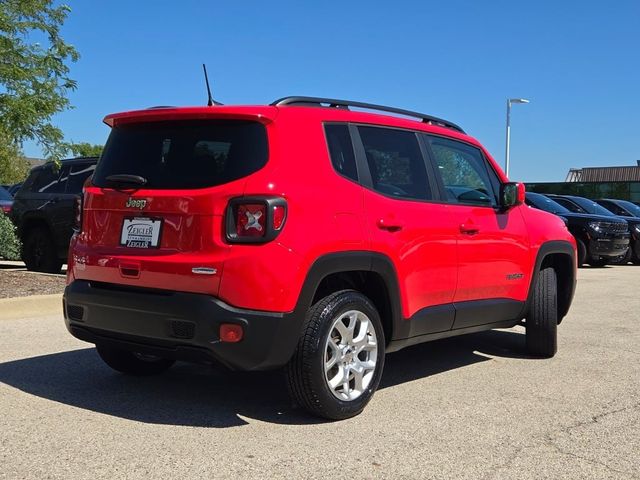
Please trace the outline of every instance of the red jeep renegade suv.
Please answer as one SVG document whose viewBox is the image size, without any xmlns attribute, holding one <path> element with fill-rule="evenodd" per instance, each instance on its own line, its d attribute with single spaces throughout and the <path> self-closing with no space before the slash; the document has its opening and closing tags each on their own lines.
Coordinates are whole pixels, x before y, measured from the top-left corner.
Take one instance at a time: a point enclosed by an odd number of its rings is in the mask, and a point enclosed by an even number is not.
<svg viewBox="0 0 640 480">
<path fill-rule="evenodd" d="M 76 235 L 72 238 L 64 310 L 67 328 L 75 337 L 95 344 L 105 363 L 121 372 L 142 376 L 164 371 L 177 360 L 219 362 L 233 369 L 252 370 L 285 367 L 292 398 L 311 413 L 331 419 L 347 418 L 361 412 L 380 383 L 386 353 L 417 343 L 488 329 L 511 327 L 526 319 L 526 343 L 531 355 L 550 357 L 556 353 L 556 328 L 571 306 L 576 280 L 575 241 L 559 217 L 523 205 L 524 185 L 510 182 L 480 144 L 453 123 L 419 113 L 363 103 L 308 97 L 287 97 L 267 106 L 223 106 L 151 109 L 108 115 L 104 121 L 113 129 L 92 178 L 85 186 Z"/>
</svg>

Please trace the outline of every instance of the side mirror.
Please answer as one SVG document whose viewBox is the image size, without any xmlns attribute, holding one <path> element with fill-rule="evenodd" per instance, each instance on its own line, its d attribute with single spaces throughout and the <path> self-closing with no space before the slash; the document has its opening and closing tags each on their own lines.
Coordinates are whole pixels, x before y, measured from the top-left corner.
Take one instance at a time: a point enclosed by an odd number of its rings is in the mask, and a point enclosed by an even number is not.
<svg viewBox="0 0 640 480">
<path fill-rule="evenodd" d="M 510 183 L 505 183 L 501 185 L 500 198 L 501 207 L 506 210 L 516 206 L 524 203 L 525 199 L 525 187 L 523 183 L 517 183 L 514 182 Z"/>
</svg>

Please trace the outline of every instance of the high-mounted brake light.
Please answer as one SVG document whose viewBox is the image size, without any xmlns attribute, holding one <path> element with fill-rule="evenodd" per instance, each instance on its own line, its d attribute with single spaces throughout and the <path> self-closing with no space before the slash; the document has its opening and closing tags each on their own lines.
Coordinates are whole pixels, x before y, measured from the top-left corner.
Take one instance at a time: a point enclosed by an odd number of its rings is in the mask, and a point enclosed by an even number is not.
<svg viewBox="0 0 640 480">
<path fill-rule="evenodd" d="M 253 196 L 251 197 L 238 197 L 230 200 L 227 210 L 226 219 L 226 240 L 231 243 L 263 243 L 273 240 L 283 228 L 286 220 L 287 203 L 282 197 Z"/>
</svg>

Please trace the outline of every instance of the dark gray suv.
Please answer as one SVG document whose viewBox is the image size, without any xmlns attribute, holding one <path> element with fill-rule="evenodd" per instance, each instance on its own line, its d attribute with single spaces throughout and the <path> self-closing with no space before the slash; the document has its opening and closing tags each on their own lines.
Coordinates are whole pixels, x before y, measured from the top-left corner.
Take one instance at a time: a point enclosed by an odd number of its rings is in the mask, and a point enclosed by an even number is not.
<svg viewBox="0 0 640 480">
<path fill-rule="evenodd" d="M 73 159 L 63 160 L 59 166 L 52 162 L 33 168 L 15 197 L 11 214 L 11 218 L 17 228 L 22 245 L 22 258 L 28 270 L 51 273 L 58 273 L 67 257 L 69 243 L 75 223 L 76 204 L 81 195 L 84 182 L 92 174 L 97 162 L 98 157 L 82 157 Z"/>
</svg>

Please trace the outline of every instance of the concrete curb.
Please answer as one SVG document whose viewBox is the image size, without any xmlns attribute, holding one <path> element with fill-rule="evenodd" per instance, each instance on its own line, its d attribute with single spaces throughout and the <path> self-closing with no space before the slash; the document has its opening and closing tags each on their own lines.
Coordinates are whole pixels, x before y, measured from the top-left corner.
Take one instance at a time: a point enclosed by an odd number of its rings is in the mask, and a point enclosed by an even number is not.
<svg viewBox="0 0 640 480">
<path fill-rule="evenodd" d="M 38 295 L 0 299 L 0 320 L 13 319 L 43 315 L 51 315 L 58 314 L 62 315 L 62 294 L 53 294 L 49 295 Z"/>
</svg>

